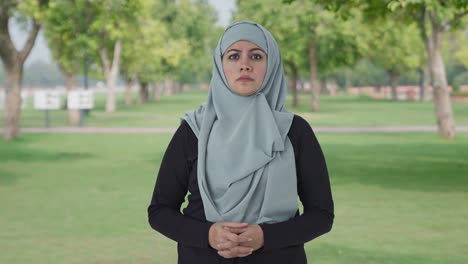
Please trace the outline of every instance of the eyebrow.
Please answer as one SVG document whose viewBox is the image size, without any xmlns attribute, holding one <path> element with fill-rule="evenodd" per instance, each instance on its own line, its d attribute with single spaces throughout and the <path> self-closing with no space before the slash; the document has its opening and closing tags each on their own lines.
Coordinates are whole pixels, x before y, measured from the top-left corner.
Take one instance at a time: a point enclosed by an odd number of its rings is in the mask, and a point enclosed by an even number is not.
<svg viewBox="0 0 468 264">
<path fill-rule="evenodd" d="M 251 49 L 247 52 L 260 51 L 266 54 L 266 52 L 265 52 L 260 48 L 253 48 Z M 230 49 L 224 53 L 235 52 L 242 52 L 241 50 L 237 49 L 233 49 L 235 48 L 231 49 Z"/>
</svg>

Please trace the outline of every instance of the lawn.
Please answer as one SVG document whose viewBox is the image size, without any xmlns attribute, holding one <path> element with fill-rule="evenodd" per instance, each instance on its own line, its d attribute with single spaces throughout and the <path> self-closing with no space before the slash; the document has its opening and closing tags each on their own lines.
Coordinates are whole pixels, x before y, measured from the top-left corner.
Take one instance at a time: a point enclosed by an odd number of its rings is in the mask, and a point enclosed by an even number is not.
<svg viewBox="0 0 468 264">
<path fill-rule="evenodd" d="M 305 94 L 300 96 L 300 104 L 296 107 L 290 106 L 291 98 L 288 97 L 287 106 L 290 111 L 300 114 L 315 126 L 379 126 L 402 125 L 435 125 L 434 105 L 430 102 L 416 102 L 377 100 L 367 97 L 352 95 L 329 96 L 321 95 L 321 110 L 317 112 L 310 112 L 310 95 Z M 171 96 L 163 96 L 159 102 L 153 102 L 143 105 L 136 105 L 128 109 L 123 105 L 124 95 L 118 93 L 118 110 L 114 113 L 108 113 L 104 112 L 105 100 L 104 94 L 96 94 L 95 109 L 92 110 L 90 115 L 85 117 L 84 126 L 109 127 L 174 127 L 178 125 L 180 117 L 185 113 L 196 108 L 206 100 L 207 92 L 194 90 Z M 29 107 L 21 113 L 21 127 L 44 127 L 45 112 L 32 109 L 32 101 L 30 97 Z M 457 125 L 468 125 L 468 103 L 453 103 L 454 114 Z M 51 126 L 56 127 L 67 126 L 67 116 L 65 110 L 50 111 Z M 0 120 L 0 125 L 4 122 Z"/>
<path fill-rule="evenodd" d="M 161 264 L 176 263 L 176 250 L 175 243 L 151 230 L 147 223 L 146 211 L 161 158 L 170 138 L 171 134 L 145 135 L 79 135 L 23 134 L 20 140 L 7 143 L 0 140 L 0 263 L 156 263 Z M 344 134 L 320 133 L 318 135 L 328 162 L 331 178 L 336 210 L 335 224 L 332 232 L 305 245 L 310 263 L 342 264 L 357 263 L 427 263 L 468 263 L 468 223 L 468 206 L 468 134 L 460 134 L 455 141 L 439 139 L 435 133 L 367 134 Z"/>
</svg>

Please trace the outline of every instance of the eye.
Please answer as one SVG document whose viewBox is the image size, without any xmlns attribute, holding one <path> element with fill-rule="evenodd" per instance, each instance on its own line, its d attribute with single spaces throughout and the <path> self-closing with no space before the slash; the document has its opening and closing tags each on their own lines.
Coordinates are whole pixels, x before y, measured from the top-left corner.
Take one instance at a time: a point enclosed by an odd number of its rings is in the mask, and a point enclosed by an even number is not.
<svg viewBox="0 0 468 264">
<path fill-rule="evenodd" d="M 233 53 L 228 56 L 228 60 L 235 60 L 239 59 L 239 54 L 235 53 Z"/>
<path fill-rule="evenodd" d="M 254 60 L 258 60 L 256 61 L 261 60 L 262 60 L 263 56 L 260 54 L 256 53 L 256 54 L 251 55 L 251 59 Z"/>
</svg>

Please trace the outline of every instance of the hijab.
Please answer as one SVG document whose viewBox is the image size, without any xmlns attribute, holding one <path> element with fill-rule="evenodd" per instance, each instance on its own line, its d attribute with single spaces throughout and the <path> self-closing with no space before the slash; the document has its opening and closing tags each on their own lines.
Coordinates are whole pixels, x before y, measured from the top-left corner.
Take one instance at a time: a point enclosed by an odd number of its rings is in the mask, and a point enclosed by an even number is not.
<svg viewBox="0 0 468 264">
<path fill-rule="evenodd" d="M 293 217 L 298 210 L 296 173 L 294 151 L 287 135 L 293 119 L 293 114 L 286 111 L 285 106 L 287 87 L 280 50 L 271 33 L 258 24 L 245 21 L 240 21 L 229 26 L 222 35 L 214 52 L 213 68 L 207 101 L 196 110 L 187 113 L 184 117 L 198 139 L 198 183 L 207 221 L 217 222 L 230 221 L 253 223 L 273 223 L 285 221 Z M 248 96 L 240 96 L 231 90 L 223 71 L 222 56 L 229 46 L 240 40 L 250 41 L 260 47 L 267 55 L 267 68 L 263 83 L 255 94 Z"/>
</svg>

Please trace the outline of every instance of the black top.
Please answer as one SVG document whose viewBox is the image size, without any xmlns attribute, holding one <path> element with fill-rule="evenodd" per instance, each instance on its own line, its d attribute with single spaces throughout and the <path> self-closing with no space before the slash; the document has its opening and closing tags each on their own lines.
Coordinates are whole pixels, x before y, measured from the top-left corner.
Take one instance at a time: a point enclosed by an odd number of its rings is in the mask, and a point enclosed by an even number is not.
<svg viewBox="0 0 468 264">
<path fill-rule="evenodd" d="M 152 228 L 178 243 L 179 264 L 252 263 L 259 264 L 292 263 L 302 264 L 307 262 L 303 246 L 307 242 L 331 230 L 334 217 L 334 209 L 328 173 L 325 160 L 322 151 L 314 133 L 309 124 L 304 119 L 295 115 L 288 136 L 294 149 L 297 174 L 298 195 L 305 209 L 302 214 L 297 213 L 295 217 L 284 222 L 272 224 L 261 224 L 264 235 L 264 246 L 247 257 L 231 259 L 225 259 L 217 254 L 216 250 L 210 247 L 208 241 L 208 232 L 212 223 L 206 220 L 203 205 L 198 186 L 197 171 L 198 140 L 186 121 L 183 121 L 170 142 L 162 161 L 148 212 L 149 222 Z M 181 206 L 188 192 L 188 203 L 181 214 Z"/>
</svg>

